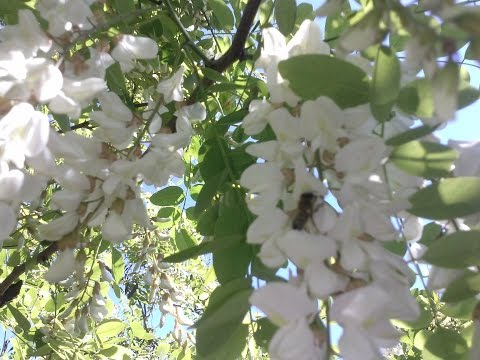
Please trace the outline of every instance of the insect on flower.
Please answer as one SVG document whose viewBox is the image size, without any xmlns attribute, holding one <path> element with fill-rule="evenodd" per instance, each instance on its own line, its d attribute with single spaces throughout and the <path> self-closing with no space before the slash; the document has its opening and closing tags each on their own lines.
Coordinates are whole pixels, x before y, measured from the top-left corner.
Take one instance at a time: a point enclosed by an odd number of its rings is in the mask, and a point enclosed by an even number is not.
<svg viewBox="0 0 480 360">
<path fill-rule="evenodd" d="M 312 192 L 306 192 L 301 194 L 300 198 L 294 218 L 293 217 L 292 228 L 295 230 L 303 230 L 303 229 L 310 218 L 312 217 L 316 210 L 315 207 L 315 203 L 318 197 Z"/>
</svg>

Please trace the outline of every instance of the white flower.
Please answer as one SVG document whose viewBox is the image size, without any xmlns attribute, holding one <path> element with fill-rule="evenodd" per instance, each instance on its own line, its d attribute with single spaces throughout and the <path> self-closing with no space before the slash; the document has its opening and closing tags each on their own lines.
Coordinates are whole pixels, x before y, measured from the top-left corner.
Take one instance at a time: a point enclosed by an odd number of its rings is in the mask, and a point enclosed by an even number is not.
<svg viewBox="0 0 480 360">
<path fill-rule="evenodd" d="M 291 106 L 293 106 L 297 103 L 299 99 L 288 86 L 288 84 L 281 76 L 278 71 L 278 63 L 282 60 L 288 59 L 288 49 L 287 49 L 284 36 L 275 28 L 268 28 L 263 30 L 262 36 L 263 44 L 261 55 L 255 65 L 264 69 L 267 76 L 267 85 L 269 89 L 271 102 L 274 103 L 280 103 L 285 102 Z"/>
<path fill-rule="evenodd" d="M 104 317 L 108 314 L 108 311 L 105 306 L 106 304 L 104 297 L 98 292 L 96 292 L 92 298 L 89 307 L 89 311 L 90 315 L 95 322 L 99 322 L 102 321 Z"/>
<path fill-rule="evenodd" d="M 311 318 L 317 311 L 317 301 L 308 297 L 305 289 L 296 287 L 289 283 L 271 282 L 255 291 L 250 297 L 250 303 L 263 311 L 274 324 L 281 326 L 300 319 Z"/>
<path fill-rule="evenodd" d="M 119 149 L 125 148 L 130 142 L 136 127 L 132 126 L 133 113 L 121 100 L 114 92 L 108 92 L 98 96 L 100 103 L 102 107 L 102 111 L 94 111 L 90 113 L 90 118 L 100 126 L 95 129 L 93 133 L 93 136 L 102 141 L 112 143 L 112 145 Z"/>
<path fill-rule="evenodd" d="M 338 148 L 337 141 L 338 138 L 348 136 L 341 127 L 345 121 L 345 116 L 342 111 L 330 98 L 324 97 L 320 97 L 314 101 L 309 100 L 304 103 L 301 108 L 302 132 L 306 139 L 312 142 L 311 146 L 312 150 L 320 149 L 334 152 Z"/>
<path fill-rule="evenodd" d="M 252 100 L 249 106 L 249 113 L 245 117 L 242 122 L 242 127 L 244 128 L 247 135 L 254 135 L 260 133 L 264 129 L 268 122 L 267 116 L 273 109 L 272 105 L 267 100 L 263 99 L 264 100 Z"/>
<path fill-rule="evenodd" d="M 129 35 L 122 35 L 119 42 L 111 52 L 111 56 L 120 63 L 120 66 L 123 72 L 127 72 L 133 69 L 135 65 L 134 64 L 133 59 L 152 59 L 156 57 L 158 52 L 158 45 L 152 38 Z"/>
<path fill-rule="evenodd" d="M 379 36 L 381 32 L 379 28 L 380 15 L 378 11 L 372 11 L 366 14 L 360 21 L 342 33 L 341 37 L 338 41 L 338 45 L 343 49 L 349 52 L 356 50 L 363 50 L 374 43 L 379 40 Z"/>
<path fill-rule="evenodd" d="M 282 235 L 287 228 L 289 219 L 287 215 L 282 211 L 278 208 L 273 208 L 270 212 L 266 212 L 258 216 L 250 226 L 247 231 L 247 242 L 251 244 L 262 244 L 267 241 L 271 239 L 273 240 Z"/>
<path fill-rule="evenodd" d="M 270 239 L 263 243 L 258 256 L 261 260 L 263 264 L 264 264 L 268 267 L 275 268 L 281 267 L 283 265 L 287 262 L 287 258 L 283 252 L 279 249 L 276 243 L 275 239 Z"/>
<path fill-rule="evenodd" d="M 39 102 L 43 103 L 47 102 L 56 96 L 62 87 L 63 83 L 63 78 L 62 74 L 58 68 L 52 64 L 50 60 L 42 58 L 27 59 L 24 64 L 26 72 L 25 76 L 17 80 L 6 95 L 7 97 L 24 101 L 28 101 L 31 96 L 34 96 Z"/>
<path fill-rule="evenodd" d="M 81 111 L 94 96 L 107 88 L 104 80 L 96 77 L 89 78 L 80 80 L 67 78 L 64 78 L 63 88 L 56 97 L 51 100 L 48 107 L 54 112 L 62 114 L 66 114 L 75 120 L 81 115 Z"/>
<path fill-rule="evenodd" d="M 436 266 L 430 266 L 428 277 L 428 289 L 433 290 L 438 290 L 446 288 L 457 279 L 465 275 L 465 269 L 454 269 L 444 268 Z"/>
<path fill-rule="evenodd" d="M 453 140 L 449 140 L 448 145 L 454 148 L 460 152 L 459 156 L 455 162 L 454 173 L 455 176 L 480 176 L 480 141 L 468 142 L 457 141 Z"/>
<path fill-rule="evenodd" d="M 319 26 L 316 22 L 307 19 L 303 21 L 299 28 L 293 37 L 288 43 L 287 46 L 289 57 L 304 54 L 330 54 L 330 46 L 322 40 L 323 36 L 322 32 Z"/>
<path fill-rule="evenodd" d="M 387 149 L 382 139 L 374 136 L 355 139 L 339 150 L 335 157 L 335 166 L 336 170 L 345 173 L 347 180 L 357 182 L 366 178 L 378 167 L 380 166 L 381 162 L 387 155 Z"/>
<path fill-rule="evenodd" d="M 77 225 L 79 220 L 79 215 L 72 211 L 66 213 L 59 217 L 53 220 L 46 224 L 43 224 L 38 227 L 38 231 L 42 239 L 53 241 L 59 240 L 65 235 L 73 231 Z"/>
<path fill-rule="evenodd" d="M 132 223 L 130 222 L 126 223 L 124 217 L 123 217 L 112 210 L 108 214 L 102 227 L 102 234 L 104 239 L 115 243 L 119 243 L 125 241 L 131 237 L 132 229 Z"/>
<path fill-rule="evenodd" d="M 336 241 L 324 236 L 311 234 L 303 231 L 291 230 L 278 239 L 277 242 L 278 247 L 300 268 L 304 268 L 313 262 L 320 262 L 332 256 L 336 255 L 337 249 Z"/>
<path fill-rule="evenodd" d="M 300 318 L 279 328 L 272 338 L 269 345 L 269 355 L 272 360 L 293 360 L 297 359 L 308 360 L 319 360 L 326 359 L 325 349 L 320 347 L 317 340 L 309 327 L 309 325 L 305 318 Z"/>
<path fill-rule="evenodd" d="M 78 207 L 86 195 L 81 192 L 77 192 L 70 190 L 61 190 L 55 192 L 52 196 L 52 204 L 55 208 L 60 209 L 66 211 L 75 211 Z"/>
<path fill-rule="evenodd" d="M 46 53 L 51 49 L 52 42 L 41 28 L 32 11 L 25 9 L 20 9 L 18 12 L 18 25 L 8 25 L 2 28 L 0 32 L 0 40 L 6 45 L 17 50 L 22 51 L 25 56 L 28 57 L 36 56 L 38 49 Z"/>
<path fill-rule="evenodd" d="M 47 281 L 52 282 L 59 282 L 67 279 L 71 275 L 72 275 L 75 269 L 75 264 L 76 262 L 74 254 L 74 250 L 68 248 L 59 253 L 56 259 L 50 266 L 44 276 Z"/>
<path fill-rule="evenodd" d="M 459 70 L 456 64 L 449 62 L 443 68 L 436 71 L 432 79 L 432 89 L 434 104 L 435 114 L 441 123 L 447 121 L 454 119 L 458 103 L 458 87 L 460 79 L 459 74 Z"/>
<path fill-rule="evenodd" d="M 346 324 L 343 328 L 343 334 L 339 341 L 339 345 L 342 358 L 346 360 L 358 360 L 359 353 L 363 358 L 373 360 L 383 360 L 384 358 L 381 354 L 378 348 L 372 341 L 362 328 L 355 325 Z"/>
<path fill-rule="evenodd" d="M 377 346 L 386 347 L 390 347 L 396 345 L 400 334 L 390 323 L 390 318 L 395 318 L 409 320 L 415 320 L 419 313 L 418 305 L 413 298 L 410 300 L 412 304 L 404 302 L 403 296 L 399 298 L 395 289 L 400 289 L 407 293 L 410 299 L 408 288 L 395 283 L 387 288 L 384 283 L 380 284 L 373 283 L 357 289 L 351 290 L 336 297 L 331 308 L 331 319 L 338 322 L 342 326 L 347 327 L 351 326 L 361 328 L 363 333 L 368 335 Z"/>
<path fill-rule="evenodd" d="M 160 81 L 156 88 L 158 92 L 164 96 L 164 102 L 168 103 L 172 101 L 176 101 L 178 102 L 183 101 L 183 92 L 182 88 L 183 78 L 183 74 L 185 70 L 183 64 L 170 78 Z"/>
<path fill-rule="evenodd" d="M 14 230 L 17 223 L 16 215 L 13 209 L 7 204 L 1 201 L 0 202 L 0 241 L 7 239 L 12 231 Z"/>
<path fill-rule="evenodd" d="M 0 201 L 9 201 L 20 198 L 19 193 L 23 186 L 23 183 L 25 178 L 25 174 L 21 171 L 16 169 L 4 172 L 0 172 Z"/>
<path fill-rule="evenodd" d="M 24 168 L 25 157 L 32 157 L 37 155 L 44 150 L 48 141 L 50 129 L 48 118 L 46 115 L 34 110 L 30 104 L 24 103 L 20 103 L 12 108 L 9 113 L 2 118 L 0 122 L 0 160 L 13 162 L 17 168 Z"/>
<path fill-rule="evenodd" d="M 312 262 L 305 268 L 305 279 L 308 285 L 308 287 L 312 295 L 316 296 L 317 298 L 324 299 L 333 294 L 345 290 L 349 280 L 346 276 L 341 275 L 329 269 L 321 262 Z"/>
<path fill-rule="evenodd" d="M 279 142 L 297 142 L 302 137 L 301 128 L 301 124 L 300 119 L 291 115 L 286 108 L 282 107 L 277 109 L 270 112 L 267 116 L 269 122 Z"/>
<path fill-rule="evenodd" d="M 280 199 L 284 185 L 283 175 L 281 171 L 280 166 L 275 163 L 266 163 L 264 164 L 254 164 L 247 168 L 242 174 L 240 180 L 240 184 L 249 190 L 250 196 L 247 200 L 248 207 L 253 213 L 259 215 L 265 212 L 271 211 L 272 208 L 276 207 L 277 203 Z"/>
</svg>

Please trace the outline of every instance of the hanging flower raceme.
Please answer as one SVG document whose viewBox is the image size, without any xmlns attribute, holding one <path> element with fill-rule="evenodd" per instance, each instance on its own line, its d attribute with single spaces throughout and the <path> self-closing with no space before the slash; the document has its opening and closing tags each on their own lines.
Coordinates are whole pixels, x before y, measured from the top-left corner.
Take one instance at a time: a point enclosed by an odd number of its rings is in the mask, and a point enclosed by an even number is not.
<svg viewBox="0 0 480 360">
<path fill-rule="evenodd" d="M 258 307 L 280 328 L 271 339 L 269 353 L 274 359 L 322 359 L 325 355 L 325 346 L 311 329 L 317 326 L 316 311 L 308 308 L 307 303 L 331 303 L 330 318 L 342 326 L 344 331 L 339 342 L 341 355 L 347 359 L 358 359 L 359 350 L 365 358 L 379 358 L 383 347 L 392 347 L 398 342 L 400 334 L 390 323 L 390 319 L 414 320 L 419 314 L 419 307 L 408 291 L 412 283 L 411 271 L 402 258 L 391 253 L 383 247 L 382 242 L 395 240 L 401 238 L 400 230 L 392 225 L 392 218 L 401 207 L 392 203 L 391 190 L 402 197 L 407 185 L 416 189 L 421 183 L 400 180 L 393 189 L 388 186 L 383 172 L 390 150 L 383 139 L 374 133 L 377 123 L 366 106 L 343 109 L 326 97 L 306 101 L 293 110 L 271 104 L 283 101 L 291 105 L 287 83 L 282 82 L 283 98 L 279 94 L 280 77 L 276 64 L 289 56 L 306 53 L 324 53 L 329 50 L 322 42 L 314 25 L 305 23 L 287 46 L 275 29 L 265 29 L 264 47 L 259 62 L 266 68 L 271 100 L 253 103 L 243 125 L 248 134 L 257 134 L 269 123 L 277 139 L 250 145 L 247 152 L 264 160 L 247 168 L 241 176 L 240 184 L 248 190 L 247 204 L 250 210 L 258 216 L 247 231 L 247 242 L 262 245 L 258 256 L 266 266 L 278 268 L 288 260 L 297 267 L 296 285 L 271 282 L 255 291 L 250 300 L 253 305 Z M 388 125 L 388 137 L 407 130 L 402 117 L 395 117 L 391 120 L 401 125 Z M 335 205 L 326 195 L 335 197 L 339 205 Z M 378 303 L 365 304 L 373 297 Z M 301 315 L 290 315 L 299 310 Z"/>
</svg>

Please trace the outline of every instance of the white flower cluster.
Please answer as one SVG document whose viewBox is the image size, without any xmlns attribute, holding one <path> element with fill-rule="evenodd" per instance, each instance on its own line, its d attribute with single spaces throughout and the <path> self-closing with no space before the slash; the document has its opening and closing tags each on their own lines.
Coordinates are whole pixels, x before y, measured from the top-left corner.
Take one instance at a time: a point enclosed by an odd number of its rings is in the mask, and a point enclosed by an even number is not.
<svg viewBox="0 0 480 360">
<path fill-rule="evenodd" d="M 77 271 L 74 249 L 81 246 L 80 231 L 85 226 L 100 227 L 104 239 L 117 243 L 131 238 L 134 224 L 149 228 L 151 224 L 143 201 L 140 197 L 139 181 L 160 186 L 165 185 L 171 176 L 182 176 L 184 169 L 181 151 L 189 142 L 192 132 L 191 120 L 205 119 L 205 109 L 199 104 L 182 107 L 177 105 L 175 133 L 164 131 L 168 128 L 161 120 L 162 103 L 183 101 L 182 83 L 184 68 L 180 68 L 171 78 L 160 81 L 156 90 L 150 91 L 159 101 L 151 101 L 143 116 L 134 114 L 115 93 L 108 90 L 105 80 L 107 68 L 117 61 L 124 73 L 136 67 L 136 60 L 156 58 L 158 50 L 157 42 L 149 38 L 130 35 L 117 36 L 114 49 L 109 54 L 109 47 L 100 42 L 96 49 L 90 48 L 90 57 L 86 60 L 78 54 L 73 56 L 68 51 L 77 38 L 96 25 L 90 7 L 95 1 L 90 0 L 48 1 L 39 0 L 38 5 L 39 14 L 48 22 L 48 32 L 44 32 L 31 10 L 19 10 L 19 25 L 8 25 L 0 30 L 0 242 L 8 238 L 17 226 L 17 217 L 21 204 L 30 203 L 33 208 L 38 206 L 37 200 L 49 181 L 54 180 L 61 188 L 53 194 L 50 206 L 60 215 L 53 220 L 38 225 L 38 240 L 60 241 L 58 247 L 61 251 L 44 276 L 49 282 L 62 282 Z M 42 106 L 56 116 L 65 115 L 75 122 L 88 106 L 97 110 L 84 115 L 95 128 L 91 135 L 69 131 L 62 135 L 50 128 L 50 118 L 39 110 Z M 92 319 L 99 322 L 105 315 L 103 297 L 96 291 L 89 306 Z M 77 294 L 87 285 L 83 276 L 85 269 L 78 266 L 80 279 L 75 285 Z M 139 146 L 144 140 L 149 146 L 147 151 Z"/>
<path fill-rule="evenodd" d="M 408 290 L 416 277 L 403 259 L 385 249 L 382 242 L 402 239 L 402 230 L 392 225 L 392 219 L 409 206 L 407 197 L 422 185 L 422 179 L 402 174 L 385 162 L 390 152 L 382 138 L 374 134 L 377 124 L 366 105 L 341 110 L 331 99 L 325 97 L 302 102 L 290 89 L 277 70 L 277 61 L 301 54 L 329 54 L 329 46 L 322 41 L 320 31 L 315 23 L 307 20 L 288 44 L 279 32 L 272 28 L 264 30 L 264 45 L 258 66 L 265 68 L 271 100 L 253 101 L 242 125 L 249 136 L 260 133 L 268 124 L 276 135 L 276 140 L 254 143 L 247 148 L 247 152 L 264 160 L 246 169 L 239 183 L 250 191 L 247 200 L 248 207 L 257 217 L 248 230 L 246 242 L 262 245 L 258 257 L 269 267 L 280 267 L 288 261 L 296 265 L 298 274 L 286 283 L 271 282 L 255 291 L 250 300 L 253 305 L 261 309 L 279 329 L 270 341 L 269 351 L 272 359 L 323 359 L 327 357 L 326 330 L 318 322 L 318 303 L 324 304 L 333 299 L 329 311 L 329 321 L 338 323 L 344 329 L 338 345 L 345 360 L 381 359 L 381 348 L 396 346 L 400 335 L 391 323 L 390 319 L 416 320 L 420 308 Z M 388 137 L 406 131 L 413 121 L 398 115 L 384 126 L 384 136 Z M 409 219 L 408 225 L 409 241 L 419 235 L 419 219 Z M 353 63 L 360 63 L 356 58 L 350 58 Z"/>
</svg>

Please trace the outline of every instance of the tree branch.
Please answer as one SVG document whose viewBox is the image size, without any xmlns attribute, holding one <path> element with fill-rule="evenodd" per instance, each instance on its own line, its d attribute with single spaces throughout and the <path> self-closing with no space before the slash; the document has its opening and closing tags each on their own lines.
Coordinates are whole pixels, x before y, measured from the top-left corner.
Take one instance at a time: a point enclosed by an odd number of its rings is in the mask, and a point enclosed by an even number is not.
<svg viewBox="0 0 480 360">
<path fill-rule="evenodd" d="M 220 58 L 211 62 L 212 63 L 206 66 L 221 73 L 227 69 L 232 64 L 236 61 L 241 59 L 243 56 L 244 47 L 254 20 L 256 14 L 262 0 L 249 0 L 245 8 L 237 30 L 230 47 Z"/>
<path fill-rule="evenodd" d="M 250 30 L 259 7 L 262 0 L 249 0 L 243 12 L 240 23 L 234 36 L 230 47 L 219 59 L 210 61 L 211 62 L 205 64 L 205 68 L 209 68 L 221 73 L 224 71 L 237 60 L 241 60 L 245 58 L 244 49 Z M 196 102 L 198 95 L 201 91 L 214 83 L 214 81 L 205 77 L 200 84 L 195 89 L 187 100 L 187 104 L 192 104 Z M 171 120 L 170 125 L 173 132 L 175 132 L 175 122 Z"/>
<path fill-rule="evenodd" d="M 57 243 L 53 242 L 46 248 L 42 251 L 35 257 L 21 264 L 16 266 L 12 271 L 0 284 L 0 298 L 4 294 L 7 289 L 26 271 L 27 267 L 31 267 L 31 265 L 40 263 L 45 261 L 52 256 L 52 255 L 57 249 Z"/>
</svg>

